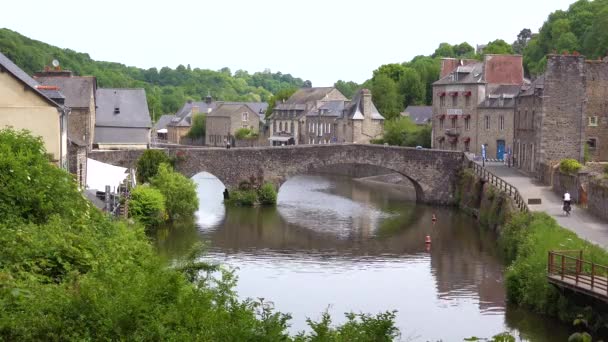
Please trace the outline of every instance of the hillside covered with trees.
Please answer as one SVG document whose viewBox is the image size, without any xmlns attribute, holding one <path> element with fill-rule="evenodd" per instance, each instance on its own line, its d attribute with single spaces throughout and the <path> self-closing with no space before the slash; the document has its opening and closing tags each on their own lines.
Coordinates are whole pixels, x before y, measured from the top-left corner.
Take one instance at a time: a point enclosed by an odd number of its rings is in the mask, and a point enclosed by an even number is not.
<svg viewBox="0 0 608 342">
<path fill-rule="evenodd" d="M 214 98 L 229 101 L 269 101 L 273 95 L 283 89 L 310 86 L 310 82 L 279 72 L 272 73 L 268 70 L 251 74 L 243 70 L 238 70 L 233 73 L 228 67 L 217 71 L 202 69 L 181 65 L 174 69 L 168 67 L 144 69 L 111 62 L 94 61 L 88 54 L 57 47 L 31 39 L 8 29 L 0 28 L 0 51 L 13 61 L 30 75 L 51 64 L 52 59 L 57 59 L 63 69 L 70 70 L 77 75 L 92 75 L 97 77 L 99 87 L 138 87 L 146 90 L 150 112 L 156 119 L 162 114 L 173 113 L 179 109 L 187 99 L 202 100 L 209 92 Z"/>
</svg>

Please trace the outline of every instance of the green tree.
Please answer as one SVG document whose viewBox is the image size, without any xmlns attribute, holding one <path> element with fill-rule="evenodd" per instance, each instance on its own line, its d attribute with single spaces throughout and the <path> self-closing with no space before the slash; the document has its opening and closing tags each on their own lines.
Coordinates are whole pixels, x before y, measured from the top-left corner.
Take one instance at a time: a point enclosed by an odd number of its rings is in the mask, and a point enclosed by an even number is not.
<svg viewBox="0 0 608 342">
<path fill-rule="evenodd" d="M 433 58 L 440 57 L 455 57 L 456 55 L 453 47 L 448 43 L 443 42 L 439 46 L 432 55 Z"/>
<path fill-rule="evenodd" d="M 475 54 L 475 50 L 471 45 L 466 42 L 463 42 L 463 43 L 456 45 L 453 46 L 454 53 L 456 57 L 473 57 Z"/>
<path fill-rule="evenodd" d="M 351 81 L 348 81 L 338 80 L 334 85 L 344 96 L 348 98 L 352 98 L 355 93 L 356 93 L 359 88 L 360 90 L 360 85 L 355 82 Z"/>
<path fill-rule="evenodd" d="M 403 98 L 403 109 L 410 105 L 423 104 L 425 103 L 426 98 L 425 94 L 426 90 L 425 84 L 421 80 L 419 74 L 414 69 L 410 68 L 406 68 L 398 83 L 399 91 Z"/>
<path fill-rule="evenodd" d="M 151 178 L 157 174 L 160 164 L 165 163 L 170 164 L 171 162 L 170 158 L 161 150 L 148 149 L 143 152 L 142 156 L 138 160 L 136 166 L 136 176 L 137 182 L 141 184 L 149 182 Z"/>
<path fill-rule="evenodd" d="M 417 125 L 408 117 L 399 117 L 394 119 L 385 121 L 384 134 L 381 142 L 396 146 L 406 146 L 411 147 L 420 146 L 430 148 L 431 136 L 431 129 L 430 125 Z"/>
<path fill-rule="evenodd" d="M 489 42 L 483 50 L 483 54 L 514 54 L 514 51 L 512 46 L 504 41 L 505 40 L 498 39 L 491 42 Z"/>
<path fill-rule="evenodd" d="M 372 89 L 371 89 L 374 102 L 380 113 L 387 119 L 397 117 L 403 108 L 403 100 L 399 93 L 397 85 L 391 78 L 383 74 L 380 74 L 373 78 Z"/>
<path fill-rule="evenodd" d="M 155 227 L 164 222 L 166 218 L 165 199 L 162 193 L 157 189 L 153 188 L 148 185 L 139 185 L 132 190 L 128 204 L 129 211 L 129 215 L 147 227 Z"/>
<path fill-rule="evenodd" d="M 193 115 L 192 120 L 191 127 L 187 135 L 190 139 L 201 139 L 205 137 L 206 131 L 206 115 L 202 113 L 198 113 Z"/>
<path fill-rule="evenodd" d="M 532 33 L 530 29 L 528 28 L 523 28 L 517 36 L 517 40 L 512 44 L 513 50 L 516 54 L 522 54 L 524 53 L 524 49 L 527 47 L 528 43 L 532 37 Z"/>
<path fill-rule="evenodd" d="M 287 99 L 297 91 L 297 88 L 290 87 L 292 88 L 289 88 L 280 90 L 269 100 L 268 107 L 266 113 L 266 118 L 268 118 L 272 113 L 277 103 Z"/>
<path fill-rule="evenodd" d="M 198 208 L 198 200 L 195 183 L 190 179 L 174 171 L 169 164 L 163 163 L 158 168 L 158 172 L 150 180 L 150 184 L 161 192 L 164 196 L 166 200 L 165 204 L 168 217 L 171 220 L 182 219 L 192 217 Z"/>
</svg>

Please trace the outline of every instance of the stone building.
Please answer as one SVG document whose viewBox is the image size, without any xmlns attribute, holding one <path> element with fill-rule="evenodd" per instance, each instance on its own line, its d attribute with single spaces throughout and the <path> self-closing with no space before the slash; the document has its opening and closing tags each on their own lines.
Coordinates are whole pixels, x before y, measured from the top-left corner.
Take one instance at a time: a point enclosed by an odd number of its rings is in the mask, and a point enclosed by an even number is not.
<svg viewBox="0 0 608 342">
<path fill-rule="evenodd" d="M 409 117 L 414 124 L 418 125 L 426 125 L 432 123 L 433 107 L 431 106 L 417 106 L 409 105 L 404 111 L 399 114 L 404 117 Z"/>
<path fill-rule="evenodd" d="M 515 127 L 515 153 L 516 161 L 520 168 L 542 178 L 550 166 L 565 158 L 571 158 L 581 161 L 585 159 L 585 145 L 587 145 L 588 159 L 596 161 L 608 161 L 608 59 L 588 62 L 583 55 L 548 55 L 546 72 L 530 85 L 523 87 L 516 104 Z"/>
<path fill-rule="evenodd" d="M 74 174 L 81 188 L 86 187 L 87 171 L 87 156 L 93 145 L 96 116 L 96 98 L 97 82 L 95 76 L 74 76 L 71 71 L 66 70 L 46 68 L 45 71 L 36 73 L 33 77 L 44 86 L 57 87 L 65 97 L 65 105 L 70 108 L 70 114 L 68 117 L 68 149 L 69 169 L 70 173 Z"/>
<path fill-rule="evenodd" d="M 481 145 L 485 145 L 487 158 L 503 159 L 506 151 L 513 145 L 513 122 L 515 97 L 524 83 L 522 57 L 517 55 L 486 55 L 483 61 L 470 60 L 442 59 L 442 78 L 433 84 L 432 148 L 466 151 L 481 155 Z"/>
<path fill-rule="evenodd" d="M 64 106 L 65 98 L 56 86 L 45 86 L 40 84 L 12 62 L 7 57 L 0 53 L 0 128 L 11 127 L 19 130 L 23 129 L 28 130 L 34 135 L 42 138 L 47 152 L 51 157 L 53 162 L 64 169 L 68 169 L 67 146 L 67 132 L 69 108 Z"/>
<path fill-rule="evenodd" d="M 278 104 L 269 119 L 270 123 L 270 141 L 272 145 L 289 144 L 321 144 L 350 142 L 367 143 L 382 136 L 384 119 L 373 104 L 371 93 L 368 89 L 359 90 L 351 102 L 334 87 L 320 87 L 318 88 L 303 88 L 299 90 L 283 103 Z"/>
<path fill-rule="evenodd" d="M 142 149 L 149 147 L 151 136 L 151 129 L 152 125 L 147 104 L 145 89 L 138 89 L 98 88 L 96 94 L 97 107 L 95 128 L 93 144 L 100 149 Z"/>
<path fill-rule="evenodd" d="M 209 146 L 225 146 L 228 141 L 232 146 L 236 145 L 235 136 L 236 131 L 241 128 L 251 129 L 254 133 L 259 134 L 260 124 L 260 118 L 257 112 L 246 104 L 232 103 L 220 103 L 214 110 L 207 114 L 206 123 L 206 127 L 205 144 Z"/>
<path fill-rule="evenodd" d="M 246 105 L 255 112 L 259 119 L 263 122 L 266 110 L 269 105 L 265 102 L 237 102 L 215 101 L 209 94 L 205 99 L 205 101 L 196 101 L 188 100 L 176 113 L 169 123 L 166 125 L 168 142 L 178 144 L 188 144 L 190 141 L 186 136 L 190 130 L 192 123 L 192 116 L 199 114 L 204 114 L 208 115 L 219 106 L 224 104 L 235 105 Z"/>
</svg>

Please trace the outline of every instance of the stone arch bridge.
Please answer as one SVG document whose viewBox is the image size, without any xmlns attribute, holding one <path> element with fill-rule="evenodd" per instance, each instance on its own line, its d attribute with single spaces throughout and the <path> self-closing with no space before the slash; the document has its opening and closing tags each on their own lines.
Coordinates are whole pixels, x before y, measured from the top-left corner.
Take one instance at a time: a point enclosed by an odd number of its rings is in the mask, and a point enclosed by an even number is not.
<svg viewBox="0 0 608 342">
<path fill-rule="evenodd" d="M 459 152 L 374 145 L 346 144 L 331 144 L 329 145 L 306 145 L 275 147 L 231 148 L 233 149 L 213 148 L 187 148 L 179 147 L 163 149 L 172 157 L 177 157 L 175 170 L 191 178 L 195 174 L 205 171 L 215 175 L 228 188 L 236 187 L 242 180 L 248 180 L 252 177 L 272 182 L 279 186 L 291 176 L 340 164 L 372 165 L 384 168 L 400 174 L 411 180 L 416 190 L 417 202 L 440 204 L 453 204 L 455 200 L 455 192 L 458 174 L 465 162 L 464 154 Z M 89 158 L 118 166 L 133 167 L 144 150 L 109 150 L 89 152 Z"/>
</svg>

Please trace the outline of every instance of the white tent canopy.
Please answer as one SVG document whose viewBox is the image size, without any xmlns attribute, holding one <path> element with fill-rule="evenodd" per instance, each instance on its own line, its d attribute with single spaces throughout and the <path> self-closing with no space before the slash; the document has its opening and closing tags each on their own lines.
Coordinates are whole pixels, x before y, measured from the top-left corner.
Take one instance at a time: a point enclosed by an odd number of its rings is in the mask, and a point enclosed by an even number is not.
<svg viewBox="0 0 608 342">
<path fill-rule="evenodd" d="M 86 182 L 89 189 L 96 189 L 100 191 L 105 191 L 105 186 L 108 185 L 112 187 L 112 190 L 120 185 L 128 175 L 127 168 L 112 165 L 104 163 L 88 158 L 87 161 L 87 178 Z"/>
<path fill-rule="evenodd" d="M 168 130 L 165 128 L 157 130 L 157 133 L 168 133 Z"/>
</svg>

